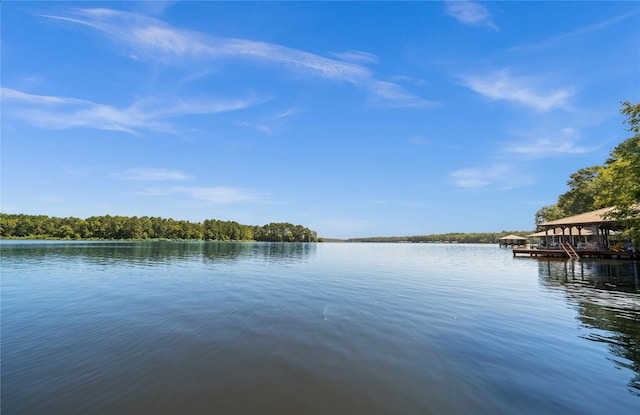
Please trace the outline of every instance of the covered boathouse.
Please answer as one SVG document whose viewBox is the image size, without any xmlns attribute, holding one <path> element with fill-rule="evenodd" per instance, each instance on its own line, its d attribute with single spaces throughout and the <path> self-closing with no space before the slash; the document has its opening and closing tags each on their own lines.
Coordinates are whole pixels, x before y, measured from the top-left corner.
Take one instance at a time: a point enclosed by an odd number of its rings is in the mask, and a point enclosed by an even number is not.
<svg viewBox="0 0 640 415">
<path fill-rule="evenodd" d="M 527 245 L 528 241 L 528 238 L 517 235 L 512 234 L 500 238 L 498 239 L 499 245 L 500 247 L 515 246 L 523 246 Z"/>
<path fill-rule="evenodd" d="M 538 246 L 527 249 L 513 248 L 514 256 L 522 255 L 531 256 L 575 258 L 583 257 L 640 259 L 640 253 L 633 250 L 631 243 L 623 241 L 616 240 L 616 236 L 624 228 L 624 224 L 609 218 L 607 214 L 615 208 L 608 207 L 544 223 L 539 226 L 544 230 L 528 236 L 540 238 L 541 242 Z"/>
</svg>

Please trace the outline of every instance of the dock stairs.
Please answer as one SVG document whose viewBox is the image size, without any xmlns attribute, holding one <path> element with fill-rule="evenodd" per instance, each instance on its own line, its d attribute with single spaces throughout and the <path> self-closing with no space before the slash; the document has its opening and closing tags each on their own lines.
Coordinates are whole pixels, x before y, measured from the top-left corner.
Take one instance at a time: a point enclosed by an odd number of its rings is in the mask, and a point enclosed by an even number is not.
<svg viewBox="0 0 640 415">
<path fill-rule="evenodd" d="M 573 247 L 570 243 L 559 243 L 560 246 L 569 257 L 570 259 L 575 260 L 580 258 L 579 256 Z"/>
</svg>

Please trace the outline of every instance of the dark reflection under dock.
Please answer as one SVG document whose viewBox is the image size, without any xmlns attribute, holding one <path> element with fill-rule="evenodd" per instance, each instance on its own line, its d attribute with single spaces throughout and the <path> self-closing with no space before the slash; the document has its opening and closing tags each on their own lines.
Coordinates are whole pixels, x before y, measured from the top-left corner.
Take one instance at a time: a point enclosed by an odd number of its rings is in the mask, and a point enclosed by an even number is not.
<svg viewBox="0 0 640 415">
<path fill-rule="evenodd" d="M 539 260 L 539 277 L 542 285 L 554 289 L 561 288 L 565 290 L 569 303 L 573 305 L 578 312 L 577 318 L 583 328 L 589 329 L 587 334 L 580 336 L 586 339 L 607 344 L 612 357 L 610 359 L 617 367 L 631 369 L 636 374 L 629 382 L 630 393 L 640 396 L 640 262 L 602 261 L 585 261 Z"/>
</svg>

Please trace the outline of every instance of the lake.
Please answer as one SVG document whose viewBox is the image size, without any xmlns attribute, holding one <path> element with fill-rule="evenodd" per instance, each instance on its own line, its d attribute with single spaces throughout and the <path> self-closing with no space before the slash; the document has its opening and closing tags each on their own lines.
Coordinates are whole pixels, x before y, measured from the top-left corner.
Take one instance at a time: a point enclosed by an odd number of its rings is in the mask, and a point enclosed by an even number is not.
<svg viewBox="0 0 640 415">
<path fill-rule="evenodd" d="M 441 244 L 338 244 L 119 242 L 1 242 L 1 414 L 371 414 L 640 414 L 640 264 L 636 262 L 592 260 L 570 261 L 513 257 L 510 250 L 491 245 Z"/>
</svg>

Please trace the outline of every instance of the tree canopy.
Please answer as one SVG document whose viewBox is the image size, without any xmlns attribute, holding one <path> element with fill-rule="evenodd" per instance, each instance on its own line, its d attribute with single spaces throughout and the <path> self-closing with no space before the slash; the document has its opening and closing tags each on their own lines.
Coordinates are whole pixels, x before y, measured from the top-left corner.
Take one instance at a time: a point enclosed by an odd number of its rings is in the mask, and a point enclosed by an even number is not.
<svg viewBox="0 0 640 415">
<path fill-rule="evenodd" d="M 622 122 L 629 125 L 628 131 L 633 135 L 614 148 L 603 165 L 583 168 L 571 175 L 568 182 L 569 190 L 558 197 L 557 204 L 540 208 L 534 217 L 536 225 L 549 221 L 594 210 L 605 207 L 616 207 L 609 215 L 609 219 L 623 221 L 627 224 L 626 236 L 640 243 L 640 103 L 622 102 L 621 113 L 627 118 Z"/>
<path fill-rule="evenodd" d="M 288 223 L 272 223 L 262 226 L 243 225 L 233 221 L 207 220 L 201 223 L 155 217 L 93 216 L 86 219 L 81 219 L 72 217 L 60 218 L 41 215 L 0 214 L 0 237 L 9 238 L 54 239 L 134 240 L 157 239 L 239 241 L 314 242 L 318 240 L 316 232 L 302 226 Z"/>
</svg>

